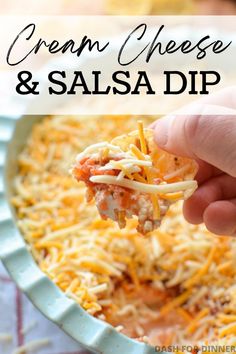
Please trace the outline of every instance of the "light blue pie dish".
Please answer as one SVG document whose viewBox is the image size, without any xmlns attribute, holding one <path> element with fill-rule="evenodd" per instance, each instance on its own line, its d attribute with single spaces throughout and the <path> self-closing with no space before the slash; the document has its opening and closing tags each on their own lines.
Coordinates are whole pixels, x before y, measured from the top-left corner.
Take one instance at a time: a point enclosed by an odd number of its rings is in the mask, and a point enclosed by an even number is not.
<svg viewBox="0 0 236 354">
<path fill-rule="evenodd" d="M 70 336 L 87 349 L 92 352 L 104 354 L 155 354 L 155 348 L 143 343 L 133 340 L 118 332 L 110 325 L 91 316 L 76 303 L 65 295 L 39 268 L 28 249 L 23 237 L 17 227 L 14 210 L 11 206 L 9 201 L 13 192 L 13 184 L 12 182 L 17 170 L 17 156 L 22 149 L 33 125 L 43 117 L 37 116 L 25 116 L 23 117 L 0 117 L 0 258 L 18 287 L 25 293 L 36 307 L 49 319 L 55 323 Z"/>
</svg>

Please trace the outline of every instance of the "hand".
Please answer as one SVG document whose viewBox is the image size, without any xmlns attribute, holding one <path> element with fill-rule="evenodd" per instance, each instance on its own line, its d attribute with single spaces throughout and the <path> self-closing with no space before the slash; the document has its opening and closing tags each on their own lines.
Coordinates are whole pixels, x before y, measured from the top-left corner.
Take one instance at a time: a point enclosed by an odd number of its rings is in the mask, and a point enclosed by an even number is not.
<svg viewBox="0 0 236 354">
<path fill-rule="evenodd" d="M 195 192 L 184 204 L 184 215 L 187 221 L 193 224 L 199 224 L 203 222 L 210 231 L 216 234 L 236 236 L 236 109 L 236 88 L 230 88 L 208 98 L 201 100 L 202 108 L 202 115 L 168 116 L 156 121 L 152 126 L 155 131 L 155 139 L 158 146 L 163 149 L 174 154 L 189 157 L 197 160 L 199 164 L 199 170 L 196 178 L 199 184 L 199 188 Z M 209 105 L 218 105 L 220 112 L 224 106 L 228 114 L 215 116 L 207 115 Z"/>
</svg>

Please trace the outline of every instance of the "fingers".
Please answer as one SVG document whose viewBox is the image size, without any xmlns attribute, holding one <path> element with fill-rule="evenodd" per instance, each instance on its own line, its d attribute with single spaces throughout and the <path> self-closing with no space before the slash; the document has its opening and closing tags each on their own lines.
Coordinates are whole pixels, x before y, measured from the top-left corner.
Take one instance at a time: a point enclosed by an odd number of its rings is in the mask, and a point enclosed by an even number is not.
<svg viewBox="0 0 236 354">
<path fill-rule="evenodd" d="M 235 177 L 236 177 L 236 116 L 232 115 L 226 116 L 208 116 L 204 115 L 184 116 L 168 116 L 156 121 L 154 136 L 156 143 L 165 150 L 175 154 L 202 160 L 215 167 Z"/>
<path fill-rule="evenodd" d="M 201 185 L 191 198 L 188 199 L 184 204 L 184 217 L 190 222 L 194 224 L 198 224 L 205 222 L 208 229 L 217 234 L 231 234 L 236 232 L 236 215 L 234 214 L 236 206 L 234 202 L 236 199 L 236 179 L 226 175 L 220 175 L 206 182 Z M 215 212 L 222 215 L 216 217 Z M 219 209 L 221 205 L 222 210 Z M 231 230 L 235 227 L 235 230 Z"/>
<path fill-rule="evenodd" d="M 225 201 L 217 201 L 209 205 L 206 209 L 203 216 L 203 220 L 207 228 L 212 232 L 219 235 L 223 235 L 236 236 L 236 199 Z"/>
<path fill-rule="evenodd" d="M 236 92 L 236 87 L 232 87 L 200 100 L 198 105 L 190 105 L 187 110 L 185 109 L 177 115 L 168 116 L 156 121 L 152 126 L 156 143 L 163 149 L 171 153 L 192 158 L 197 160 L 199 164 L 199 170 L 196 178 L 199 184 L 199 188 L 190 199 L 185 202 L 184 207 L 184 214 L 187 220 L 194 224 L 205 223 L 208 229 L 214 233 L 219 234 L 236 235 L 236 127 L 236 102 L 235 98 Z M 217 115 L 209 115 L 214 111 L 217 105 Z M 194 114 L 196 108 L 201 114 Z"/>
<path fill-rule="evenodd" d="M 208 180 L 211 178 L 215 177 L 222 174 L 223 172 L 215 167 L 203 161 L 199 160 L 197 160 L 198 166 L 198 170 L 197 174 L 195 178 L 197 180 L 198 184 L 199 185 Z"/>
</svg>

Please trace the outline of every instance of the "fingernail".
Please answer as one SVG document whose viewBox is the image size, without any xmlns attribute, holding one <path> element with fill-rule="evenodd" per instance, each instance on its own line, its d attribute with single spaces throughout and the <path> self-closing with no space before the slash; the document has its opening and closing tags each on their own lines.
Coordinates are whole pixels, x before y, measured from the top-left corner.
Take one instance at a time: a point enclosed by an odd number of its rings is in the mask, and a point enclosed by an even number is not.
<svg viewBox="0 0 236 354">
<path fill-rule="evenodd" d="M 159 147 L 165 147 L 167 144 L 169 136 L 172 123 L 174 119 L 174 116 L 165 116 L 167 117 L 160 118 L 160 119 L 156 121 L 154 138 L 155 140 L 155 141 Z"/>
</svg>

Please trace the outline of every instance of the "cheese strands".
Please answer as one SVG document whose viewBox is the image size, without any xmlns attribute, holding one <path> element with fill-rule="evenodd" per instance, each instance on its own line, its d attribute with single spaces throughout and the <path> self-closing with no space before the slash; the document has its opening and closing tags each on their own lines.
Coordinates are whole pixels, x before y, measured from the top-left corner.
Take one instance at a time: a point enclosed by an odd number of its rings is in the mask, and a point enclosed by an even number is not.
<svg viewBox="0 0 236 354">
<path fill-rule="evenodd" d="M 77 154 L 83 152 L 94 143 L 95 132 L 98 143 L 106 141 L 114 143 L 114 136 L 126 133 L 127 145 L 118 146 L 122 152 L 99 149 L 95 149 L 98 158 L 107 159 L 105 164 L 110 163 L 110 155 L 120 153 L 125 165 L 127 160 L 123 152 L 132 144 L 130 160 L 151 161 L 150 150 L 146 156 L 141 152 L 137 131 L 134 139 L 127 133 L 137 128 L 137 119 L 132 116 L 83 117 L 79 116 L 54 116 L 47 117 L 35 125 L 18 158 L 12 203 L 16 213 L 17 224 L 41 270 L 70 298 L 84 308 L 89 314 L 109 323 L 127 336 L 156 345 L 204 345 L 233 350 L 236 344 L 235 324 L 236 320 L 236 238 L 227 236 L 217 237 L 211 233 L 202 225 L 190 225 L 184 219 L 182 213 L 182 202 L 173 203 L 157 229 L 142 238 L 136 230 L 137 222 L 134 218 L 128 220 L 125 228 L 119 229 L 113 220 L 102 220 L 98 215 L 94 199 L 87 203 L 85 198 L 86 188 L 85 183 L 78 183 L 67 173 Z M 155 161 L 162 175 L 160 186 L 169 185 L 179 182 L 191 181 L 191 161 L 186 161 L 175 168 L 165 168 L 167 161 L 164 157 L 164 152 L 158 151 Z M 165 198 L 174 201 L 185 197 L 184 192 L 158 193 L 158 202 Z M 144 167 L 139 163 L 132 174 L 134 181 L 147 183 L 146 175 L 138 169 Z M 143 123 L 147 126 L 153 121 L 154 117 L 144 116 Z M 10 340 L 11 334 L 2 333 L 2 342 Z M 27 347 L 19 350 L 35 349 L 35 343 L 27 343 Z M 144 128 L 144 134 L 147 141 L 147 134 Z M 95 184 L 101 188 L 104 184 Z M 122 223 L 122 212 L 119 217 Z M 87 198 L 95 197 L 87 194 Z M 181 175 L 180 179 L 174 175 Z"/>
<path fill-rule="evenodd" d="M 195 162 L 189 159 L 175 156 L 161 150 L 157 146 L 154 141 L 152 129 L 144 129 L 143 122 L 138 120 L 138 130 L 115 138 L 109 142 L 96 143 L 88 147 L 81 153 L 77 156 L 76 161 L 71 171 L 76 180 L 84 182 L 88 189 L 88 196 L 95 199 L 98 210 L 103 219 L 111 219 L 117 222 L 120 228 L 126 227 L 126 220 L 134 217 L 138 218 L 137 230 L 142 234 L 146 234 L 159 227 L 162 220 L 171 204 L 181 199 L 187 199 L 197 189 L 197 182 L 193 179 L 197 170 L 197 166 Z M 167 198 L 164 194 L 168 194 Z"/>
</svg>

